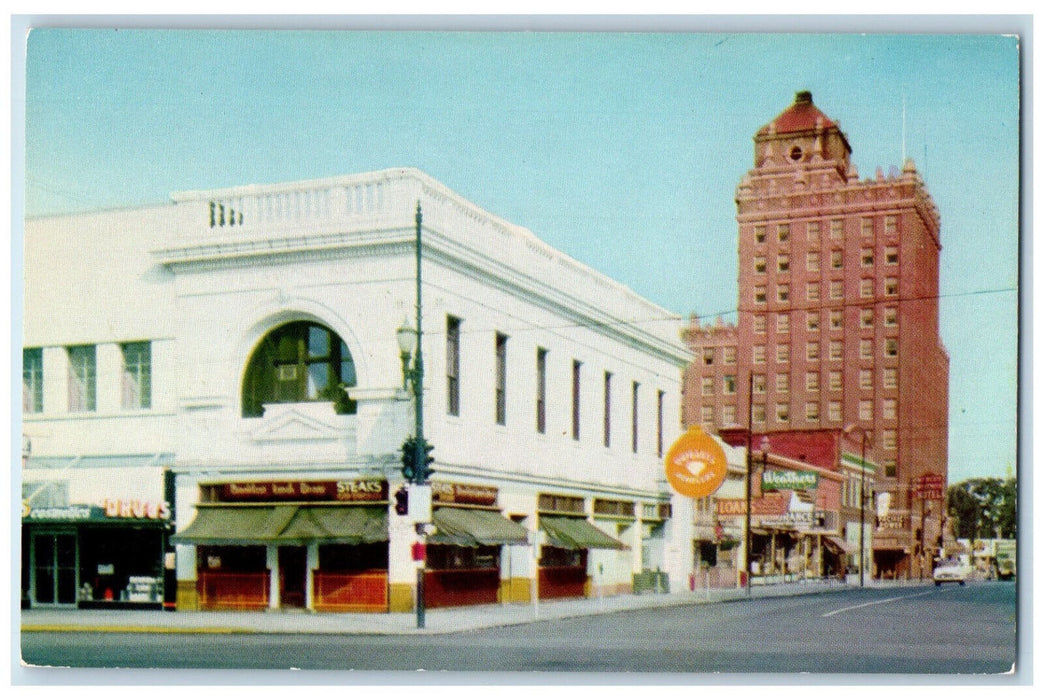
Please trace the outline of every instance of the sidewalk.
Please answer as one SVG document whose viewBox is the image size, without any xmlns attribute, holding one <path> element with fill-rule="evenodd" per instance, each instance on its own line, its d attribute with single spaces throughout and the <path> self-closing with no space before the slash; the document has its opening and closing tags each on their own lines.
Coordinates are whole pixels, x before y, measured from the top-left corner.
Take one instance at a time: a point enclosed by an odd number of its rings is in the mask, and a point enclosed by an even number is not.
<svg viewBox="0 0 1044 700">
<path fill-rule="evenodd" d="M 745 600 L 747 596 L 745 589 L 702 589 L 666 594 L 623 595 L 601 598 L 558 600 L 525 604 L 505 604 L 433 609 L 425 611 L 425 628 L 417 629 L 416 613 L 313 613 L 304 611 L 228 612 L 113 611 L 36 609 L 20 611 L 20 631 L 186 633 L 382 634 L 441 634 L 527 623 L 539 620 L 552 620 L 633 610 L 684 605 L 719 603 Z M 790 583 L 752 586 L 751 597 L 764 598 L 845 591 L 853 588 L 852 580 L 846 584 L 832 580 L 807 580 Z M 866 581 L 867 587 L 886 588 L 931 583 L 914 581 Z"/>
</svg>

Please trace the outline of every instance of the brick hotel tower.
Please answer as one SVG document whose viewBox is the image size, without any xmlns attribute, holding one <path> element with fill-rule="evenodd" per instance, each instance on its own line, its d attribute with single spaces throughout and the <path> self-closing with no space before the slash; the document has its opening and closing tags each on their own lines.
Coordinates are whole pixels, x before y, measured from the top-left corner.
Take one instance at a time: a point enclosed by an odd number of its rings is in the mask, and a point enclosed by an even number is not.
<svg viewBox="0 0 1044 700">
<path fill-rule="evenodd" d="M 911 159 L 886 177 L 879 169 L 874 178 L 861 181 L 851 160 L 851 146 L 838 124 L 814 106 L 810 92 L 798 92 L 795 101 L 754 136 L 754 165 L 736 188 L 739 274 L 738 326 L 702 325 L 695 318 L 684 336 L 697 356 L 685 379 L 685 422 L 712 430 L 747 425 L 749 414 L 756 447 L 764 434 L 770 438 L 772 453 L 800 452 L 831 435 L 846 453 L 861 453 L 865 430 L 867 460 L 878 467 L 873 478 L 876 493 L 888 492 L 888 512 L 874 532 L 874 565 L 880 573 L 918 576 L 928 564 L 918 560 L 924 546 L 934 545 L 942 527 L 939 502 L 917 500 L 911 490 L 917 476 L 928 473 L 947 475 L 948 393 L 949 360 L 939 335 L 940 220 L 938 212 Z M 874 504 L 867 504 L 867 523 L 874 528 Z M 729 351 L 722 342 L 732 336 L 738 345 Z"/>
</svg>

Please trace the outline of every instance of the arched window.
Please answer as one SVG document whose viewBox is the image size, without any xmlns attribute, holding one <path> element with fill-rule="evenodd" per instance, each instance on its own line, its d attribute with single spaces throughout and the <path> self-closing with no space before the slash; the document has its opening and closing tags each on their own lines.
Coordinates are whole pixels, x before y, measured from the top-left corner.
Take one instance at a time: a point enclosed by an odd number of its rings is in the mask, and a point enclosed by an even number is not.
<svg viewBox="0 0 1044 700">
<path fill-rule="evenodd" d="M 258 417 L 262 415 L 264 403 L 333 402 L 337 413 L 354 414 L 356 410 L 355 402 L 349 399 L 343 388 L 357 385 L 354 363 L 345 343 L 327 327 L 312 322 L 292 322 L 279 327 L 269 333 L 256 348 L 249 362 L 242 389 L 242 417 Z"/>
</svg>

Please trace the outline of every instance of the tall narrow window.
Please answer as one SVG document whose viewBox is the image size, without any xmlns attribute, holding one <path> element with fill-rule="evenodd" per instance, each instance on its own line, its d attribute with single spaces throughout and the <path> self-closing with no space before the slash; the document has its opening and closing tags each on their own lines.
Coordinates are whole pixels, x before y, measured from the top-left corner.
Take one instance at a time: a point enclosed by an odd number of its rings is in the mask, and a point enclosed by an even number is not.
<svg viewBox="0 0 1044 700">
<path fill-rule="evenodd" d="M 542 434 L 546 432 L 546 367 L 547 349 L 537 347 L 536 366 L 537 383 L 536 392 L 536 431 Z"/>
<path fill-rule="evenodd" d="M 122 396 L 121 403 L 123 409 L 146 409 L 151 407 L 151 346 L 149 342 L 124 343 L 121 347 L 123 359 Z"/>
<path fill-rule="evenodd" d="M 631 404 L 632 412 L 631 432 L 632 442 L 632 453 L 638 453 L 638 428 L 639 424 L 638 415 L 639 402 L 638 401 L 640 384 L 637 382 L 632 382 L 632 400 Z"/>
<path fill-rule="evenodd" d="M 604 398 L 603 421 L 603 442 L 605 447 L 611 447 L 611 395 L 612 373 L 604 372 Z"/>
<path fill-rule="evenodd" d="M 27 414 L 32 413 L 40 413 L 43 409 L 43 375 L 42 348 L 29 348 L 23 350 L 23 412 Z"/>
<path fill-rule="evenodd" d="M 452 316 L 447 316 L 446 355 L 447 390 L 447 414 L 455 416 L 460 416 L 460 394 L 459 381 L 460 359 L 460 338 L 461 320 Z"/>
<path fill-rule="evenodd" d="M 580 372 L 582 364 L 580 361 L 574 360 L 572 370 L 572 436 L 574 440 L 580 440 Z"/>
<path fill-rule="evenodd" d="M 495 419 L 497 424 L 506 425 L 506 358 L 507 336 L 499 333 L 495 335 L 495 354 L 496 358 L 495 399 L 496 408 L 495 411 Z"/>
<path fill-rule="evenodd" d="M 69 412 L 83 412 L 96 410 L 96 346 L 90 345 L 68 347 L 69 365 Z"/>
<path fill-rule="evenodd" d="M 663 457 L 664 449 L 664 398 L 665 392 L 660 389 L 657 393 L 657 457 Z"/>
</svg>

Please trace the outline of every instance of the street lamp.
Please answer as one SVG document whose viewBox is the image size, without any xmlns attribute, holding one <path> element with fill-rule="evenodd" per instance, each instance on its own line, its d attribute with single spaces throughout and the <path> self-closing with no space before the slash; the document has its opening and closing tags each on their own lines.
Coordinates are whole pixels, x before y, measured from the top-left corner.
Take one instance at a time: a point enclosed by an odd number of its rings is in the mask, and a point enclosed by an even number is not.
<svg viewBox="0 0 1044 700">
<path fill-rule="evenodd" d="M 852 424 L 843 429 L 846 435 L 856 430 L 860 431 L 861 435 L 860 485 L 860 527 L 859 560 L 859 575 L 860 587 L 864 587 L 865 553 L 865 512 L 866 494 L 865 481 L 868 432 L 862 425 Z"/>
<path fill-rule="evenodd" d="M 425 440 L 423 430 L 423 384 L 422 323 L 421 262 L 422 255 L 421 238 L 422 212 L 418 201 L 415 218 L 416 228 L 416 327 L 411 327 L 408 317 L 396 331 L 396 339 L 399 347 L 403 374 L 403 389 L 412 389 L 415 409 L 414 414 L 415 418 L 413 448 L 413 473 L 411 482 L 418 485 L 426 484 L 429 447 Z M 420 560 L 417 573 L 417 628 L 424 628 L 424 562 Z M 423 538 L 423 527 L 417 527 L 417 534 Z M 412 369 L 410 365 L 411 354 L 413 362 Z M 403 446 L 408 449 L 409 441 Z"/>
</svg>

